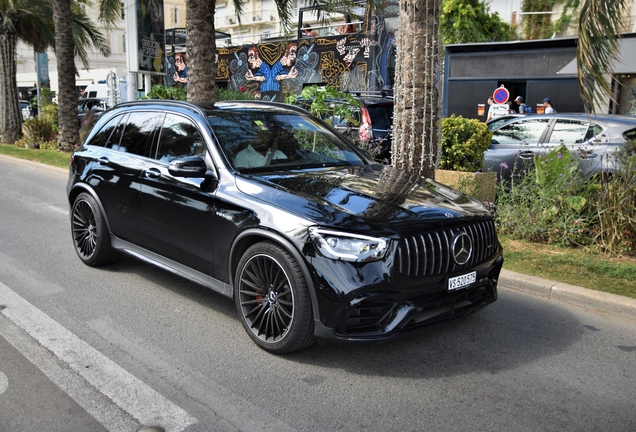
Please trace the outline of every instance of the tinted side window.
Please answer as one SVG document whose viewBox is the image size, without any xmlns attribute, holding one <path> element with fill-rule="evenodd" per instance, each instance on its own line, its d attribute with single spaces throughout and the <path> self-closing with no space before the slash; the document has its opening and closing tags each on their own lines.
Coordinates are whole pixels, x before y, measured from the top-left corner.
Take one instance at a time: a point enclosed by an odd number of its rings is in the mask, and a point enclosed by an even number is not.
<svg viewBox="0 0 636 432">
<path fill-rule="evenodd" d="M 549 123 L 549 119 L 534 119 L 530 120 L 524 120 L 505 125 L 493 132 L 492 144 L 518 144 L 522 143 L 529 144 L 538 144 L 542 135 Z"/>
<path fill-rule="evenodd" d="M 593 123 L 591 123 L 587 133 L 585 137 L 585 141 L 587 141 L 591 139 L 600 135 L 603 131 L 603 127 L 600 125 Z"/>
<path fill-rule="evenodd" d="M 87 144 L 110 148 L 112 148 L 114 141 L 118 146 L 121 132 L 126 121 L 122 121 L 127 115 L 120 115 L 112 118 L 102 127 L 100 131 L 95 134 Z M 118 132 L 113 133 L 114 129 Z"/>
<path fill-rule="evenodd" d="M 587 134 L 590 123 L 583 121 L 559 119 L 556 122 L 549 140 L 550 143 L 570 145 L 576 143 L 583 143 Z"/>
<path fill-rule="evenodd" d="M 164 115 L 160 113 L 144 112 L 134 112 L 129 115 L 128 121 L 125 127 L 118 150 L 144 156 L 148 155 L 153 136 L 159 119 Z"/>
<path fill-rule="evenodd" d="M 187 118 L 172 114 L 167 114 L 163 123 L 156 159 L 166 162 L 182 157 L 199 155 L 203 156 L 206 151 L 206 147 L 203 137 L 194 123 Z"/>
</svg>

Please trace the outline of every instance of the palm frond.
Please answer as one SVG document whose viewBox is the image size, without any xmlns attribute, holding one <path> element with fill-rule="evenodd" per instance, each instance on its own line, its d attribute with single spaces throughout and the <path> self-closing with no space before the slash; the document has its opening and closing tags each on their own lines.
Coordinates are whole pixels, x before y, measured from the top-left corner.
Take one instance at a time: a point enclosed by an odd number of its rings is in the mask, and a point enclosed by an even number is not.
<svg viewBox="0 0 636 432">
<path fill-rule="evenodd" d="M 99 10 L 98 21 L 104 24 L 107 29 L 112 29 L 115 24 L 121 21 L 122 9 L 122 0 L 99 0 L 98 7 L 99 5 Z"/>
<path fill-rule="evenodd" d="M 78 4 L 72 2 L 71 9 L 73 16 L 73 37 L 75 44 L 75 56 L 79 58 L 85 68 L 89 70 L 89 60 L 88 51 L 93 48 L 97 49 L 100 53 L 106 57 L 110 56 L 110 49 L 106 43 L 106 39 L 95 24 L 81 9 Z"/>
<path fill-rule="evenodd" d="M 596 105 L 601 106 L 605 103 L 607 97 L 613 100 L 611 84 L 607 77 L 618 57 L 619 32 L 626 9 L 627 0 L 585 0 L 582 6 L 579 22 L 579 37 L 577 51 L 577 67 L 582 99 L 587 113 L 594 111 Z"/>
<path fill-rule="evenodd" d="M 0 26 L 6 31 L 11 33 L 15 33 L 18 39 L 43 52 L 46 48 L 55 44 L 54 27 L 51 17 L 53 12 L 52 5 L 49 0 L 20 0 L 7 2 L 3 1 L 0 5 L 1 22 Z"/>
</svg>

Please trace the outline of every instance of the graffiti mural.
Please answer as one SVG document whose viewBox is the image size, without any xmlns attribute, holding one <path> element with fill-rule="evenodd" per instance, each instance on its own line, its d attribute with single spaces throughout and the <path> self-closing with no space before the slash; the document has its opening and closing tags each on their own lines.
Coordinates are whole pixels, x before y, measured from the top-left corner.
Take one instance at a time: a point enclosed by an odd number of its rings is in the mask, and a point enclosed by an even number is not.
<svg viewBox="0 0 636 432">
<path fill-rule="evenodd" d="M 239 46 L 217 47 L 217 84 L 226 86 L 230 89 L 246 91 L 258 98 L 264 100 L 283 102 L 285 98 L 291 94 L 299 94 L 306 85 L 321 84 L 352 93 L 387 90 L 392 90 L 395 61 L 395 45 L 397 24 L 383 16 L 370 13 L 361 30 L 356 33 L 340 35 L 312 37 L 285 41 L 250 44 Z M 178 85 L 179 81 L 174 75 L 175 63 L 174 58 L 168 58 L 168 71 L 169 79 L 165 80 L 166 85 Z"/>
</svg>

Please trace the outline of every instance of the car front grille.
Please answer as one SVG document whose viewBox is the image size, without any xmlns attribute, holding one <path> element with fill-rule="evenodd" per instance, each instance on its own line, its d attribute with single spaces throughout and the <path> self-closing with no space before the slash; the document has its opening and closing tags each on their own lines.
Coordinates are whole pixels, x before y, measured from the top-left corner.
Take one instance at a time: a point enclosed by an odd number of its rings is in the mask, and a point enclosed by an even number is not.
<svg viewBox="0 0 636 432">
<path fill-rule="evenodd" d="M 414 277 L 435 276 L 450 273 L 479 264 L 493 255 L 496 251 L 496 233 L 493 220 L 488 220 L 458 227 L 448 228 L 405 238 L 400 241 L 397 252 L 397 271 L 401 274 Z M 462 265 L 457 264 L 453 256 L 453 241 L 456 235 L 464 231 L 470 238 L 472 243 L 472 254 L 466 263 Z"/>
</svg>

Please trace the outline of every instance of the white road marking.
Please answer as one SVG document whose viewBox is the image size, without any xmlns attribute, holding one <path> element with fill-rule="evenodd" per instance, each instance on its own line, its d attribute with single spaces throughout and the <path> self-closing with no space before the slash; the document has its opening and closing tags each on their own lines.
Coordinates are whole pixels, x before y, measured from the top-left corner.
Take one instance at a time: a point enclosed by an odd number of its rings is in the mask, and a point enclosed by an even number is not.
<svg viewBox="0 0 636 432">
<path fill-rule="evenodd" d="M 123 369 L 18 295 L 4 284 L 0 283 L 0 305 L 5 306 L 0 312 L 65 363 L 75 373 L 80 376 L 113 402 L 121 409 L 137 420 L 142 425 L 160 426 L 168 432 L 178 432 L 197 422 L 195 418 Z M 118 426 L 106 424 L 95 411 L 90 402 L 79 401 L 67 391 L 83 408 L 110 430 L 119 430 Z M 48 377 L 66 391 L 54 377 L 47 374 Z"/>
<path fill-rule="evenodd" d="M 49 209 L 59 213 L 63 214 L 67 216 L 69 215 L 69 209 L 66 207 L 62 207 L 55 205 L 47 205 L 46 207 Z"/>
<path fill-rule="evenodd" d="M 8 379 L 6 375 L 4 373 L 0 372 L 0 395 L 1 395 L 7 390 L 8 386 Z"/>
</svg>

